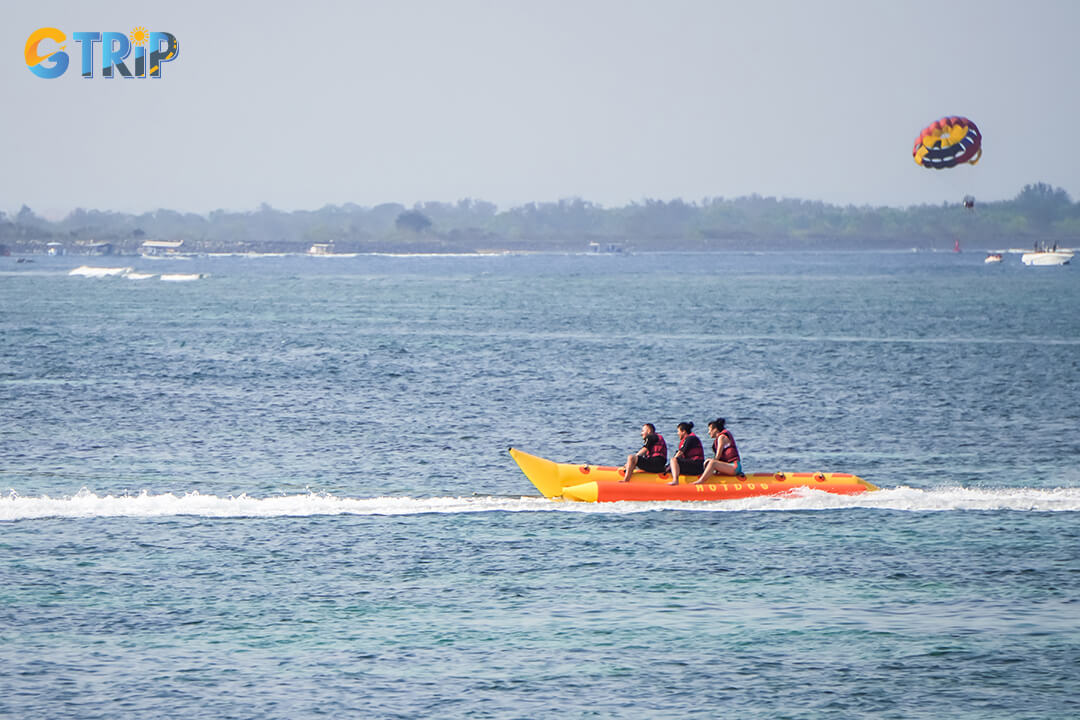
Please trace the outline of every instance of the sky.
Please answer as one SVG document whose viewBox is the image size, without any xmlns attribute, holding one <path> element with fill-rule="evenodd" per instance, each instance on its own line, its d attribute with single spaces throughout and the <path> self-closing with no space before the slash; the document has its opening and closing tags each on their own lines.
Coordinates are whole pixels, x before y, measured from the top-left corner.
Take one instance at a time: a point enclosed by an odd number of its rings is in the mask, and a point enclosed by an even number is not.
<svg viewBox="0 0 1080 720">
<path fill-rule="evenodd" d="M 610 208 L 643 201 L 758 195 L 860 205 L 900 207 L 958 201 L 968 193 L 983 201 L 1011 199 L 1028 183 L 1047 182 L 1080 201 L 1079 1 L 1062 0 L 914 2 L 874 0 L 653 0 L 434 0 L 145 3 L 37 0 L 0 6 L 0 210 L 12 213 L 25 203 L 43 216 L 57 218 L 76 208 L 136 212 L 165 208 L 189 212 L 256 209 L 262 202 L 286 211 L 336 205 L 487 200 L 502 208 L 576 197 Z M 129 32 L 138 27 L 174 34 L 181 50 L 158 79 L 82 78 L 76 32 Z M 915 165 L 910 151 L 921 128 L 947 114 L 976 121 L 985 139 L 980 164 L 936 172 Z M 24 53 L 29 35 L 42 26 L 65 32 L 71 64 L 63 76 L 44 80 L 29 70 Z M 42 54 L 59 46 L 45 39 Z"/>
</svg>

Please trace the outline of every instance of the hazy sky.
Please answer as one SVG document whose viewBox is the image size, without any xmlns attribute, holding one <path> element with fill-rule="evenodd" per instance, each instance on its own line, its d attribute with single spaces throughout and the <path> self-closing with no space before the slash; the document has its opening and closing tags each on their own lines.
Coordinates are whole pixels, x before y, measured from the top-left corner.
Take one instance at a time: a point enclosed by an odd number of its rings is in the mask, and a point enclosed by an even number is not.
<svg viewBox="0 0 1080 720">
<path fill-rule="evenodd" d="M 124 211 L 253 209 L 263 202 L 286 210 L 352 202 L 363 205 L 480 198 L 506 207 L 575 196 L 611 207 L 641 200 L 759 195 L 890 206 L 957 201 L 968 192 L 985 201 L 1012 198 L 1025 183 L 1048 182 L 1080 200 L 1080 1 L 895 2 L 864 0 L 628 2 L 620 0 L 302 2 L 36 2 L 0 6 L 0 163 L 0 209 L 12 211 L 24 204 L 52 217 L 78 207 Z M 159 79 L 81 78 L 75 31 L 128 32 L 139 26 L 176 35 L 181 51 Z M 985 137 L 981 164 L 937 172 L 915 166 L 910 153 L 919 129 L 942 116 L 957 114 L 974 119 Z M 60 79 L 39 79 L 26 66 L 24 50 L 29 33 L 46 25 L 65 31 L 72 65 Z"/>
</svg>

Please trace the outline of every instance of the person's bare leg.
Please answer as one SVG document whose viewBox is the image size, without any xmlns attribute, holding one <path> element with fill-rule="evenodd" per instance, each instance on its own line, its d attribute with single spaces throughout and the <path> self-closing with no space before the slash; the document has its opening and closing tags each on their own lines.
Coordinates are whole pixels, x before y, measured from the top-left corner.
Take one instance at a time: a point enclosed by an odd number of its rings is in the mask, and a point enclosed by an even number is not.
<svg viewBox="0 0 1080 720">
<path fill-rule="evenodd" d="M 706 463 L 702 474 L 694 484 L 701 484 L 714 475 L 733 476 L 737 475 L 737 465 L 720 461 L 715 459 L 709 459 Z"/>
<path fill-rule="evenodd" d="M 671 485 L 679 485 L 679 465 L 677 457 L 673 457 L 670 464 L 671 468 L 672 476 L 672 481 L 667 484 Z"/>
<path fill-rule="evenodd" d="M 725 475 L 731 477 L 738 474 L 739 465 L 728 462 L 721 462 L 715 459 L 705 462 L 705 470 L 701 473 L 701 477 L 694 481 L 693 485 L 701 485 L 706 480 L 714 475 Z"/>
</svg>

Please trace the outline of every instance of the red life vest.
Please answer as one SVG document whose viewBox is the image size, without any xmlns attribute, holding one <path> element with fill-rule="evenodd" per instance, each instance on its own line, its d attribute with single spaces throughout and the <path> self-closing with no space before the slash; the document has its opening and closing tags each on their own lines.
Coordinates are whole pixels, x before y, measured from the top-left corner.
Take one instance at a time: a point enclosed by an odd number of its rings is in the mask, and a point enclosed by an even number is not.
<svg viewBox="0 0 1080 720">
<path fill-rule="evenodd" d="M 735 464 L 740 461 L 740 456 L 732 434 L 729 430 L 725 429 L 720 432 L 720 435 L 728 437 L 729 443 L 724 449 L 719 459 L 723 462 Z M 715 456 L 719 443 L 719 436 L 713 440 L 713 452 Z"/>
<path fill-rule="evenodd" d="M 699 438 L 694 433 L 688 433 L 680 443 L 679 451 L 683 453 L 683 459 L 693 461 L 704 461 L 704 453 L 702 445 Z"/>
<path fill-rule="evenodd" d="M 644 446 L 646 450 L 645 458 L 659 457 L 665 460 L 667 459 L 667 447 L 662 435 L 657 433 L 646 438 Z M 649 439 L 653 439 L 651 443 Z"/>
</svg>

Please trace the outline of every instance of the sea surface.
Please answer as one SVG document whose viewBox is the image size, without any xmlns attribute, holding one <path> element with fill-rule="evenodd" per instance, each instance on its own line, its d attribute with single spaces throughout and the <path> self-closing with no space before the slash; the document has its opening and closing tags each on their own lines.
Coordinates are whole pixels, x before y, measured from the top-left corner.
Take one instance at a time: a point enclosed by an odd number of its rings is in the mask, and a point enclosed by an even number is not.
<svg viewBox="0 0 1080 720">
<path fill-rule="evenodd" d="M 0 717 L 7 718 L 788 718 L 1080 718 L 1080 277 L 1076 267 L 1024 268 L 1015 255 L 987 266 L 981 254 L 870 252 L 578 255 L 125 258 L 0 258 Z M 617 464 L 640 445 L 640 425 L 652 421 L 672 444 L 679 421 L 706 422 L 723 416 L 739 442 L 746 470 L 852 472 L 884 489 L 858 498 L 802 491 L 788 497 L 709 503 L 562 504 L 541 498 L 506 453 L 510 445 L 557 461 Z"/>
</svg>

